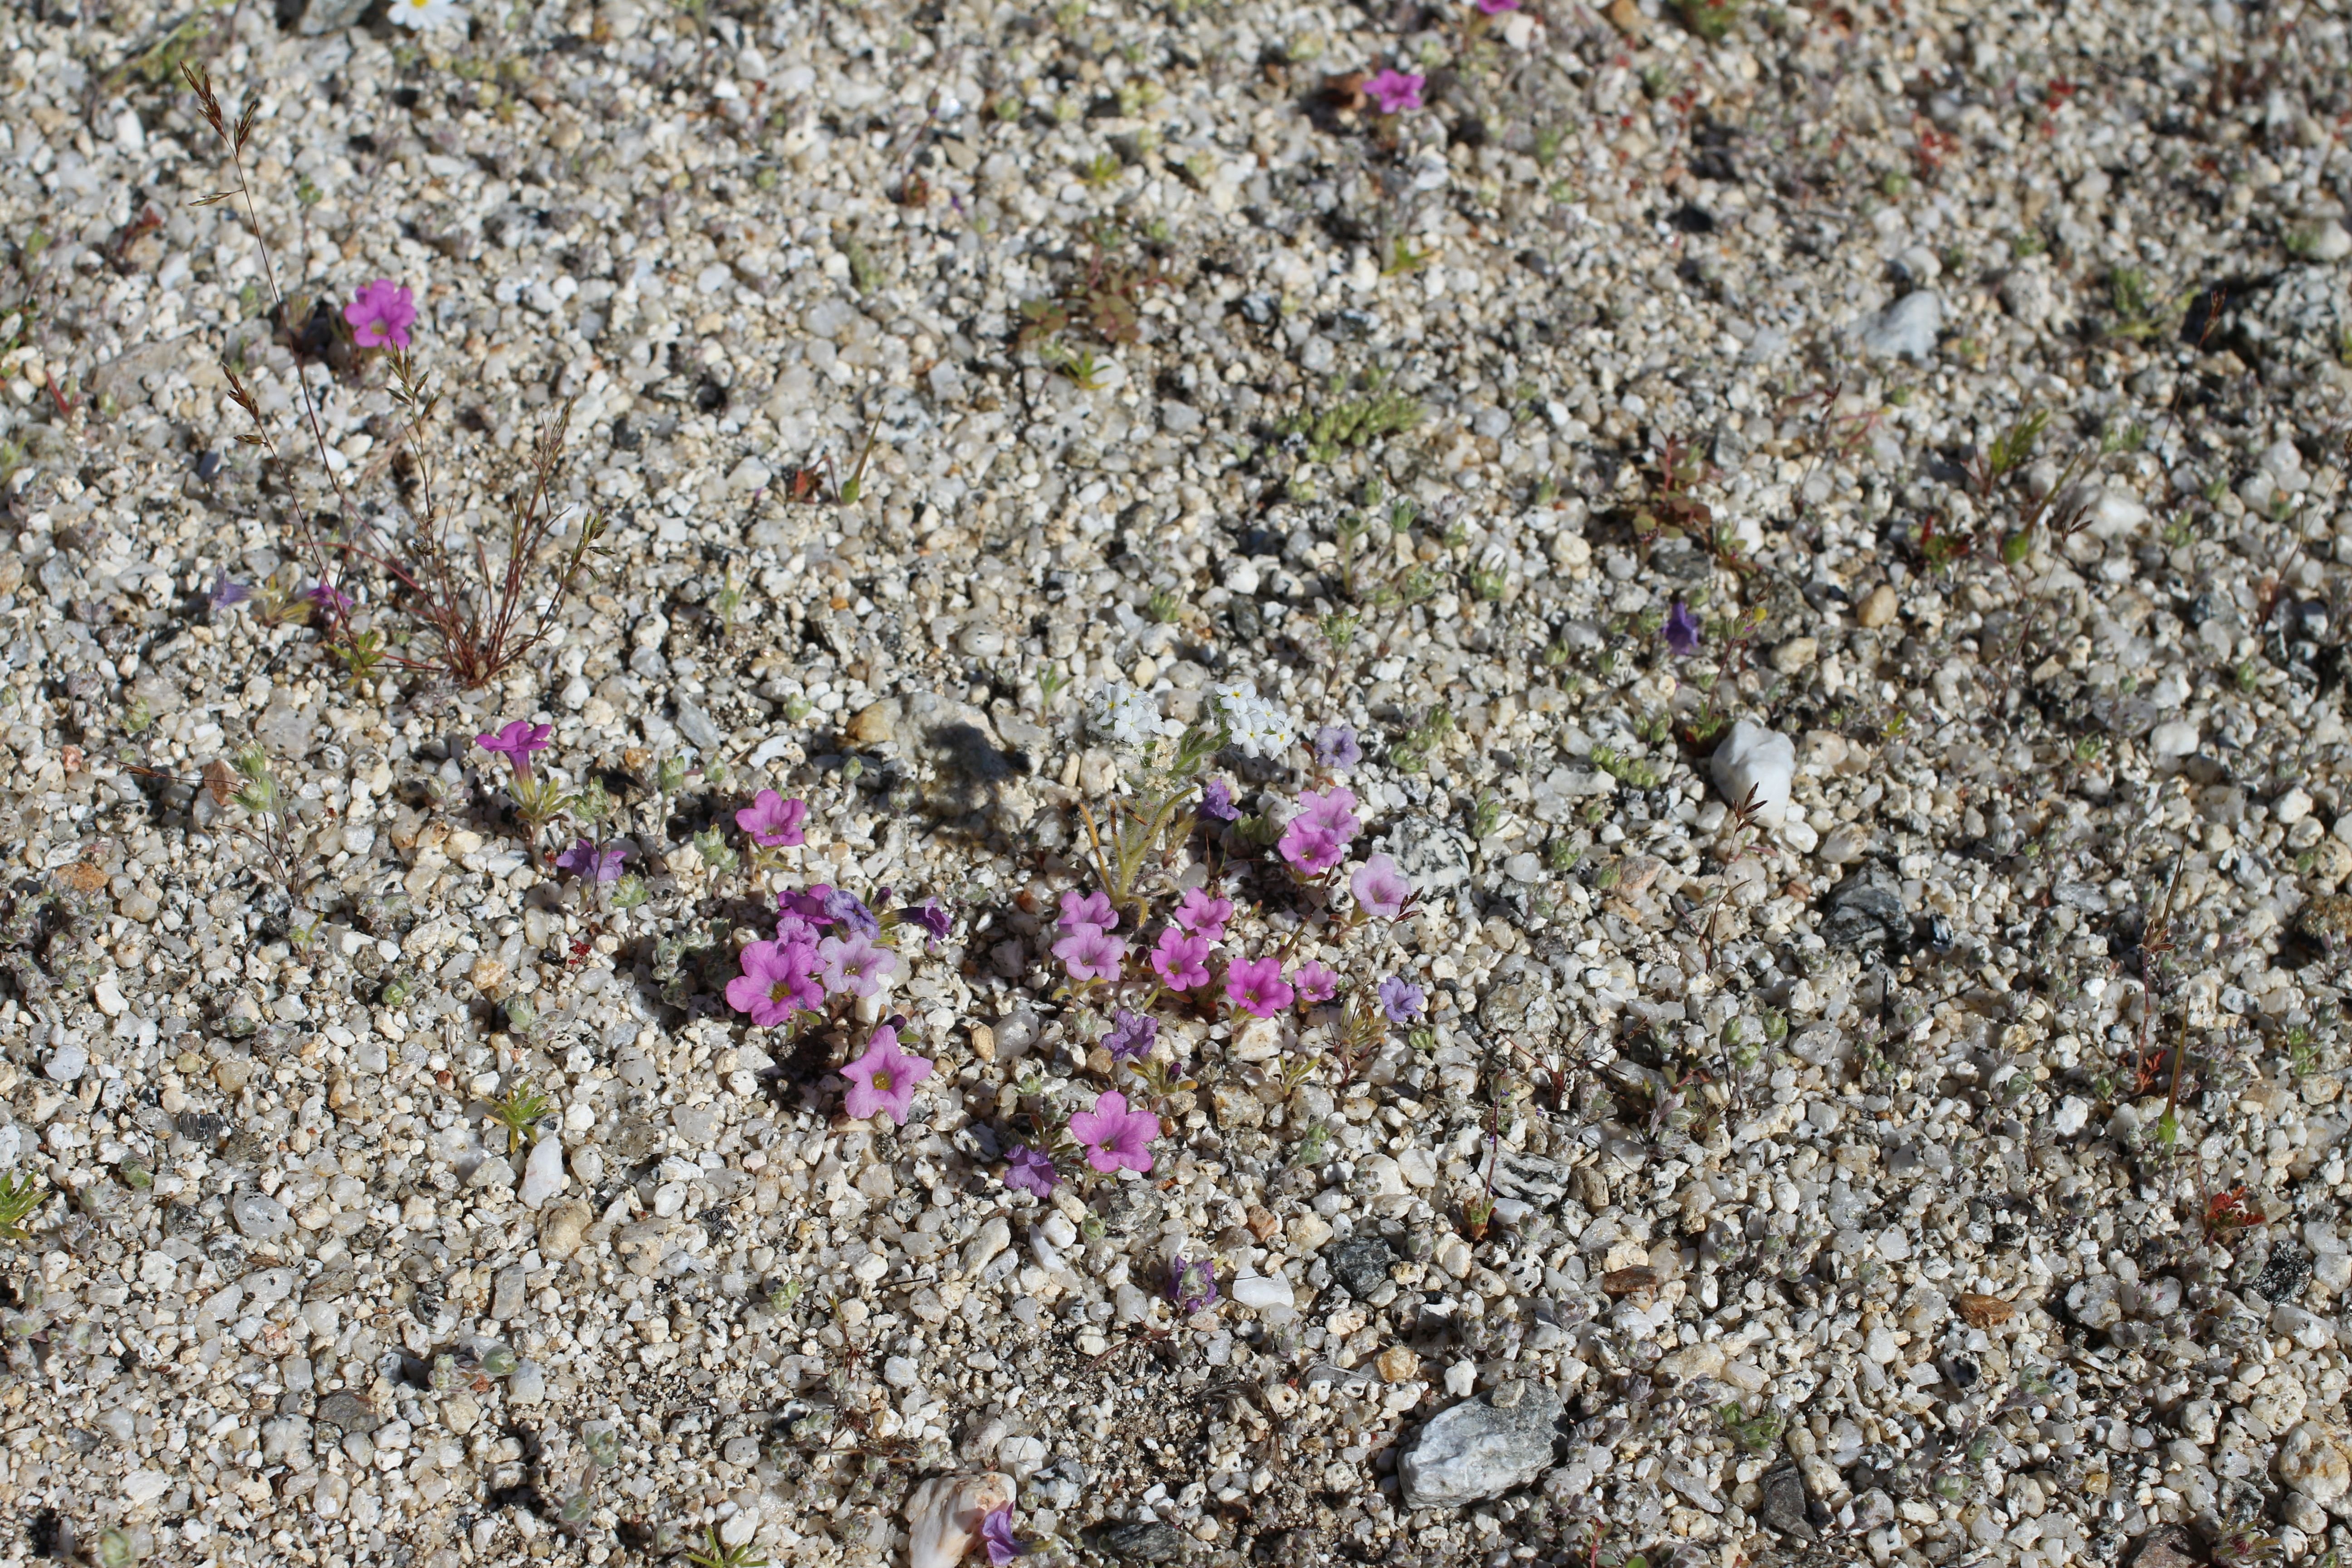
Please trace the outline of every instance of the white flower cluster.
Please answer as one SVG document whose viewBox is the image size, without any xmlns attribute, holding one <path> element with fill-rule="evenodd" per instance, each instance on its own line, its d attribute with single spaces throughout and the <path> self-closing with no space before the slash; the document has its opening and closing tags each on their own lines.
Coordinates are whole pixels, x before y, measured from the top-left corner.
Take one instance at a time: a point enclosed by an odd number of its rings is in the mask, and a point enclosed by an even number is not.
<svg viewBox="0 0 2352 1568">
<path fill-rule="evenodd" d="M 1211 688 L 1215 705 L 1228 726 L 1231 743 L 1248 757 L 1276 757 L 1292 746 L 1297 731 L 1295 719 L 1273 702 L 1259 697 L 1251 686 L 1230 682 Z"/>
<path fill-rule="evenodd" d="M 1089 704 L 1089 721 L 1096 732 L 1123 746 L 1139 750 L 1149 745 L 1156 737 L 1181 732 L 1181 726 L 1163 718 L 1154 699 L 1123 682 L 1108 682 L 1094 692 Z"/>
</svg>

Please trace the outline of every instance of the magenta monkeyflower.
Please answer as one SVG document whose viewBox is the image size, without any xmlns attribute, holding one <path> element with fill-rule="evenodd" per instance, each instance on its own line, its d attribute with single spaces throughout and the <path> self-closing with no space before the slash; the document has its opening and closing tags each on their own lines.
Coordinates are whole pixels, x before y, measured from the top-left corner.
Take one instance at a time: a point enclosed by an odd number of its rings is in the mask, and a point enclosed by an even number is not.
<svg viewBox="0 0 2352 1568">
<path fill-rule="evenodd" d="M 817 884 L 797 891 L 788 890 L 779 894 L 778 903 L 781 913 L 820 930 L 833 923 L 836 918 L 829 907 L 830 897 L 836 890 L 828 885 Z"/>
<path fill-rule="evenodd" d="M 361 348 L 409 347 L 408 329 L 418 318 L 411 289 L 379 279 L 363 286 L 343 310 L 343 316 L 353 331 L 353 341 Z"/>
<path fill-rule="evenodd" d="M 1012 1522 L 1012 1505 L 1008 1502 L 989 1512 L 983 1519 L 980 1537 L 986 1548 L 991 1568 L 999 1568 L 1027 1553 L 1027 1544 L 1013 1535 Z"/>
<path fill-rule="evenodd" d="M 881 986 L 883 978 L 896 972 L 898 963 L 897 955 L 865 933 L 854 931 L 847 937 L 826 936 L 816 946 L 828 994 L 848 990 L 862 998 L 873 996 Z"/>
<path fill-rule="evenodd" d="M 1320 876 L 1345 858 L 1346 841 L 1330 832 L 1312 826 L 1303 816 L 1295 819 L 1286 826 L 1277 847 L 1284 859 L 1301 874 L 1307 876 Z"/>
<path fill-rule="evenodd" d="M 865 1120 L 885 1110 L 898 1126 L 905 1124 L 916 1084 L 932 1074 L 933 1061 L 902 1051 L 894 1028 L 887 1024 L 875 1029 L 864 1056 L 840 1070 L 853 1082 L 845 1096 L 845 1110 L 853 1119 Z"/>
<path fill-rule="evenodd" d="M 477 735 L 477 745 L 488 752 L 505 756 L 517 777 L 530 777 L 531 773 L 530 758 L 533 753 L 548 747 L 551 735 L 551 725 L 534 724 L 518 719 L 494 732 Z"/>
<path fill-rule="evenodd" d="M 1673 605 L 1665 620 L 1664 629 L 1664 639 L 1671 652 L 1677 657 L 1688 657 L 1696 653 L 1701 646 L 1702 636 L 1700 624 L 1695 615 L 1684 602 L 1677 600 Z"/>
<path fill-rule="evenodd" d="M 797 943 L 780 942 L 753 942 L 744 948 L 740 960 L 743 973 L 726 986 L 726 998 L 733 1009 L 749 1014 L 756 1026 L 772 1027 L 785 1024 L 795 1011 L 815 1011 L 823 1005 L 824 992 L 814 976 L 816 963 L 814 949 Z"/>
<path fill-rule="evenodd" d="M 1153 1162 L 1148 1144 L 1160 1131 L 1159 1118 L 1149 1111 L 1130 1111 L 1123 1094 L 1108 1090 L 1099 1094 L 1092 1110 L 1074 1113 L 1067 1123 L 1072 1137 L 1087 1149 L 1089 1165 L 1106 1174 L 1124 1168 L 1148 1173 Z"/>
<path fill-rule="evenodd" d="M 1422 94 L 1426 78 L 1419 73 L 1403 73 L 1388 68 L 1375 74 L 1364 82 L 1363 89 L 1383 114 L 1396 114 L 1423 108 Z"/>
<path fill-rule="evenodd" d="M 338 617 L 348 616 L 354 606 L 354 601 L 332 584 L 323 581 L 304 591 L 300 596 L 313 605 Z"/>
<path fill-rule="evenodd" d="M 1475 7 L 1481 14 L 1490 16 L 1520 9 L 1520 0 L 1475 0 Z"/>
<path fill-rule="evenodd" d="M 1116 929 L 1118 922 L 1118 914 L 1107 894 L 1099 891 L 1083 895 L 1074 889 L 1064 891 L 1060 897 L 1059 928 L 1066 933 L 1081 926 L 1091 926 L 1099 931 L 1108 931 Z"/>
<path fill-rule="evenodd" d="M 1053 952 L 1064 961 L 1071 980 L 1081 982 L 1098 980 L 1114 983 L 1120 978 L 1127 943 L 1093 924 L 1080 924 L 1053 946 Z"/>
<path fill-rule="evenodd" d="M 1353 729 L 1346 726 L 1327 726 L 1318 730 L 1314 738 L 1314 748 L 1318 764 L 1330 771 L 1348 771 L 1359 765 L 1361 761 L 1360 744 Z"/>
<path fill-rule="evenodd" d="M 1172 926 L 1163 930 L 1150 961 L 1152 970 L 1171 990 L 1183 992 L 1206 984 L 1209 978 L 1206 963 L 1210 949 L 1210 938 L 1201 934 L 1188 934 Z"/>
<path fill-rule="evenodd" d="M 628 851 L 621 847 L 601 847 L 585 837 L 577 839 L 573 847 L 557 857 L 555 862 L 559 869 L 569 872 L 583 880 L 604 884 L 618 879 Z"/>
<path fill-rule="evenodd" d="M 936 948 L 938 943 L 950 934 L 952 928 L 951 915 L 935 895 L 921 905 L 900 908 L 897 912 L 901 921 L 913 924 L 926 932 L 931 947 Z"/>
<path fill-rule="evenodd" d="M 737 826 L 759 844 L 768 847 L 801 846 L 804 841 L 803 825 L 809 810 L 804 800 L 782 798 L 775 790 L 764 789 L 757 793 L 752 805 L 735 813 Z"/>
<path fill-rule="evenodd" d="M 1155 1043 L 1160 1025 L 1150 1017 L 1122 1007 L 1117 1011 L 1112 1028 L 1106 1033 L 1100 1043 L 1115 1061 L 1125 1062 L 1139 1059 L 1149 1053 Z"/>
<path fill-rule="evenodd" d="M 1174 919 L 1179 925 L 1213 942 L 1222 940 L 1226 923 L 1234 913 L 1234 905 L 1230 900 L 1212 895 L 1199 888 L 1188 889 L 1174 912 Z"/>
<path fill-rule="evenodd" d="M 1377 989 L 1380 1004 L 1386 1017 L 1392 1024 L 1402 1025 L 1421 1016 L 1426 1001 L 1423 987 L 1398 977 L 1391 977 L 1381 982 Z"/>
<path fill-rule="evenodd" d="M 1016 1144 L 1008 1155 L 1003 1179 L 1006 1185 L 1015 1190 L 1029 1192 L 1041 1198 L 1049 1198 L 1057 1184 L 1058 1176 L 1051 1158 L 1044 1152 Z"/>
<path fill-rule="evenodd" d="M 1319 961 L 1310 961 L 1297 971 L 1295 977 L 1296 1001 L 1299 1005 L 1309 1006 L 1327 1001 L 1336 994 L 1338 977 L 1330 968 Z"/>
<path fill-rule="evenodd" d="M 1281 977 L 1280 959 L 1271 956 L 1259 959 L 1236 961 L 1228 967 L 1225 989 L 1229 1001 L 1259 1017 L 1269 1017 L 1290 1005 L 1295 996 L 1294 988 Z"/>
<path fill-rule="evenodd" d="M 1212 778 L 1203 784 L 1199 807 L 1200 815 L 1218 821 L 1230 823 L 1237 819 L 1239 812 L 1234 801 L 1231 786 L 1223 778 Z"/>
<path fill-rule="evenodd" d="M 1385 919 L 1395 919 L 1402 915 L 1412 895 L 1412 887 L 1401 873 L 1391 855 L 1375 853 L 1353 875 L 1349 882 L 1360 910 Z"/>
<path fill-rule="evenodd" d="M 1328 834 L 1344 843 L 1353 839 L 1360 830 L 1360 823 L 1354 814 L 1357 799 L 1351 791 L 1343 786 L 1335 785 L 1322 792 L 1306 792 L 1300 797 L 1301 811 L 1294 821 L 1306 823 L 1310 829 Z"/>
</svg>

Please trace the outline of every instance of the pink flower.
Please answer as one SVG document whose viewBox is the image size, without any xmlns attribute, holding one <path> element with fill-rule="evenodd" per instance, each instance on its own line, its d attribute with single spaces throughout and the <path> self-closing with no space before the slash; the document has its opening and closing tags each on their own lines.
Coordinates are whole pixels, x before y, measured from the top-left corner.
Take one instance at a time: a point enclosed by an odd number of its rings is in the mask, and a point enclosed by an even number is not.
<svg viewBox="0 0 2352 1568">
<path fill-rule="evenodd" d="M 1363 89 L 1383 114 L 1396 114 L 1423 108 L 1422 94 L 1426 79 L 1418 73 L 1402 73 L 1390 68 L 1376 74 L 1364 82 Z"/>
<path fill-rule="evenodd" d="M 1066 890 L 1060 897 L 1059 928 L 1066 932 L 1083 925 L 1091 926 L 1105 931 L 1115 930 L 1118 922 L 1118 914 L 1107 894 L 1101 891 L 1083 896 L 1075 890 Z"/>
<path fill-rule="evenodd" d="M 1223 939 L 1226 921 L 1233 916 L 1234 905 L 1230 900 L 1211 895 L 1201 888 L 1187 889 L 1174 912 L 1174 918 L 1179 925 L 1213 942 Z"/>
<path fill-rule="evenodd" d="M 1303 817 L 1287 824 L 1277 847 L 1284 859 L 1303 875 L 1318 877 L 1338 864 L 1345 857 L 1346 842 L 1328 831 L 1312 827 Z"/>
<path fill-rule="evenodd" d="M 1312 829 L 1330 834 L 1344 842 L 1352 839 L 1360 832 L 1361 824 L 1353 813 L 1358 801 L 1352 792 L 1344 786 L 1335 785 L 1322 792 L 1306 792 L 1300 797 L 1301 811 L 1294 820 L 1305 822 Z"/>
<path fill-rule="evenodd" d="M 1170 989 L 1181 992 L 1206 984 L 1209 977 L 1205 963 L 1210 949 L 1210 938 L 1201 934 L 1187 934 L 1171 926 L 1162 931 L 1150 961 L 1151 968 Z"/>
<path fill-rule="evenodd" d="M 1234 1004 L 1259 1017 L 1270 1017 L 1291 1005 L 1296 992 L 1281 976 L 1279 959 L 1270 956 L 1259 959 L 1237 961 L 1229 965 L 1225 985 L 1227 998 Z"/>
<path fill-rule="evenodd" d="M 1490 16 L 1519 9 L 1521 0 L 1475 0 L 1475 8 L 1484 15 Z"/>
<path fill-rule="evenodd" d="M 845 1096 L 845 1110 L 850 1117 L 862 1120 L 886 1110 L 896 1124 L 904 1126 L 916 1084 L 932 1074 L 933 1061 L 907 1053 L 899 1047 L 895 1028 L 887 1024 L 875 1029 L 863 1057 L 841 1069 L 852 1084 Z"/>
<path fill-rule="evenodd" d="M 823 1005 L 824 991 L 814 976 L 817 960 L 813 947 L 788 942 L 754 942 L 744 948 L 740 960 L 743 972 L 726 987 L 726 999 L 733 1009 L 749 1014 L 755 1026 L 772 1027 L 785 1024 L 794 1011 L 814 1011 Z"/>
<path fill-rule="evenodd" d="M 1124 1096 L 1116 1091 L 1105 1091 L 1098 1096 L 1093 1110 L 1075 1113 L 1069 1118 L 1068 1128 L 1072 1137 L 1087 1149 L 1087 1159 L 1095 1170 L 1108 1173 L 1124 1168 L 1148 1173 L 1153 1163 L 1148 1143 L 1160 1132 L 1159 1118 L 1149 1111 L 1129 1111 Z"/>
<path fill-rule="evenodd" d="M 343 310 L 344 318 L 353 330 L 353 340 L 361 348 L 409 347 L 408 327 L 418 318 L 411 289 L 380 279 L 361 288 L 352 301 Z"/>
<path fill-rule="evenodd" d="M 1329 967 L 1318 961 L 1311 961 L 1299 968 L 1295 976 L 1296 1000 L 1300 1006 L 1310 1006 L 1328 1000 L 1337 993 L 1337 975 Z"/>
<path fill-rule="evenodd" d="M 888 948 L 879 945 L 864 933 L 854 932 L 846 938 L 827 936 L 817 944 L 817 954 L 823 964 L 825 985 L 828 994 L 848 990 L 862 998 L 872 996 L 880 988 L 882 978 L 896 972 L 898 958 Z"/>
<path fill-rule="evenodd" d="M 738 810 L 734 816 L 739 826 L 757 843 L 767 847 L 800 846 L 804 842 L 803 825 L 809 810 L 804 801 L 798 799 L 784 800 L 775 790 L 761 790 L 751 806 Z"/>
<path fill-rule="evenodd" d="M 1387 920 L 1400 917 L 1413 895 L 1412 886 L 1400 872 L 1391 855 L 1376 853 L 1357 869 L 1349 882 L 1360 909 Z"/>
<path fill-rule="evenodd" d="M 531 775 L 530 756 L 549 746 L 552 727 L 519 720 L 509 722 L 495 732 L 480 734 L 476 737 L 478 746 L 495 754 L 505 755 L 517 777 L 528 777 Z"/>
<path fill-rule="evenodd" d="M 1064 961 L 1071 979 L 1080 982 L 1097 980 L 1114 982 L 1120 978 L 1127 943 L 1092 923 L 1080 923 L 1053 947 L 1054 953 Z"/>
</svg>

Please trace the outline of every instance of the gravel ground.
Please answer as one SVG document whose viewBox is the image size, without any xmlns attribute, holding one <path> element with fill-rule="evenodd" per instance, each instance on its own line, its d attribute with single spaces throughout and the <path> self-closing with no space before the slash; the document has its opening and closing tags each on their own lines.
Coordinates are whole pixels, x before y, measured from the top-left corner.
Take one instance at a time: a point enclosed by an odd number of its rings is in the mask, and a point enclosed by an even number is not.
<svg viewBox="0 0 2352 1568">
<path fill-rule="evenodd" d="M 411 30 L 345 0 L 173 11 L 85 0 L 10 8 L 0 154 L 0 1153 L 11 1166 L 0 1484 L 5 1561 L 361 1563 L 946 1561 L 965 1537 L 926 1510 L 1005 1488 L 1037 1560 L 1213 1563 L 2336 1563 L 2352 1544 L 2341 954 L 2352 937 L 2352 803 L 2346 800 L 2348 54 L 2341 4 L 1583 7 L 981 6 L 488 5 Z M 297 508 L 396 526 L 421 508 L 420 450 L 460 538 L 489 536 L 568 399 L 557 499 L 607 520 L 596 577 L 551 602 L 551 636 L 488 686 L 337 664 Z M 1233 898 L 1231 951 L 1329 963 L 1340 1005 L 1274 1014 L 1161 997 L 1152 1057 L 1114 1060 L 1104 997 L 1066 987 L 1058 902 L 1100 886 L 1087 850 L 1194 722 L 1224 715 L 1238 822 L 1181 824 L 1139 883 L 1156 924 L 1184 888 Z M 824 882 L 887 909 L 939 900 L 944 936 L 899 922 L 889 984 L 798 1029 L 756 1027 L 724 994 L 777 895 Z M 550 727 L 536 777 L 604 788 L 624 880 L 558 871 L 506 764 L 472 740 L 518 720 Z M 1102 1175 L 1066 1152 L 1050 1197 L 1006 1186 L 1007 1156 L 1115 1084 L 1161 1117 L 1148 1170 Z M 415 363 L 443 397 L 419 437 L 336 308 L 376 278 L 414 289 Z M 237 205 L 191 205 L 235 181 L 177 67 L 261 108 L 246 163 L 283 306 Z M 849 1117 L 842 1072 L 883 1018 L 933 1065 L 899 1120 Z M 1343 784 L 1361 833 L 1319 881 L 1285 868 L 1302 797 Z M 804 844 L 753 856 L 733 816 L 764 788 L 808 803 Z M 1348 871 L 1385 852 L 1418 897 L 1397 919 L 1352 920 Z M 358 568 L 344 633 L 412 630 L 379 570 Z M 242 445 L 236 378 L 287 458 Z M 1419 106 L 1382 112 L 1388 69 L 1422 77 Z M 1423 993 L 1391 1025 L 1369 1002 L 1388 979 Z"/>
</svg>

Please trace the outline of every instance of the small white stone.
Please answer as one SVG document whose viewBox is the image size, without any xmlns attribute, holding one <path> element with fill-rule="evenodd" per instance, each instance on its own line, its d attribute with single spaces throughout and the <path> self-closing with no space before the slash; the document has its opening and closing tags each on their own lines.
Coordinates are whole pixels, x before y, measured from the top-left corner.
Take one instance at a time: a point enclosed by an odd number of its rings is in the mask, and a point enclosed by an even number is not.
<svg viewBox="0 0 2352 1568">
<path fill-rule="evenodd" d="M 1232 1281 L 1231 1294 L 1237 1303 L 1254 1310 L 1293 1306 L 1295 1300 L 1293 1289 L 1286 1278 L 1277 1274 L 1264 1276 L 1244 1276 Z"/>
<path fill-rule="evenodd" d="M 2175 758 L 2190 754 L 2197 750 L 2200 741 L 2199 726 L 2188 721 L 2171 721 L 2155 727 L 2149 737 L 2150 752 L 2158 759 Z"/>
<path fill-rule="evenodd" d="M 2087 1124 L 2092 1106 L 2080 1097 L 2069 1095 L 2063 1099 L 2053 1118 L 2053 1127 L 2062 1136 L 2072 1136 L 2081 1131 Z"/>
<path fill-rule="evenodd" d="M 126 1010 L 127 1003 L 113 974 L 110 973 L 98 981 L 92 991 L 93 999 L 102 1013 L 109 1017 L 118 1017 Z"/>
<path fill-rule="evenodd" d="M 1444 1385 L 1448 1394 L 1455 1397 L 1466 1397 L 1475 1388 L 1477 1369 L 1474 1362 L 1463 1361 L 1449 1366 L 1444 1374 Z"/>
<path fill-rule="evenodd" d="M 560 1139 L 551 1134 L 543 1134 L 532 1147 L 518 1194 L 519 1201 L 526 1207 L 535 1210 L 564 1188 L 568 1181 L 563 1163 L 563 1151 Z"/>
<path fill-rule="evenodd" d="M 1747 802 L 1752 789 L 1760 821 L 1767 826 L 1780 826 L 1785 815 L 1795 772 L 1795 749 L 1789 737 L 1743 720 L 1734 725 L 1731 734 L 1719 744 L 1710 763 L 1717 790 L 1727 805 L 1736 808 Z"/>
<path fill-rule="evenodd" d="M 906 1511 L 909 1534 L 909 1568 L 958 1568 L 975 1543 L 983 1521 L 991 1512 L 1013 1501 L 1016 1494 L 1013 1478 L 998 1471 L 973 1475 L 935 1478 L 914 1489 L 908 1495 Z"/>
<path fill-rule="evenodd" d="M 67 1040 L 53 1051 L 44 1069 L 47 1077 L 56 1082 L 68 1083 L 77 1081 L 89 1066 L 88 1050 L 77 1041 Z"/>
</svg>

